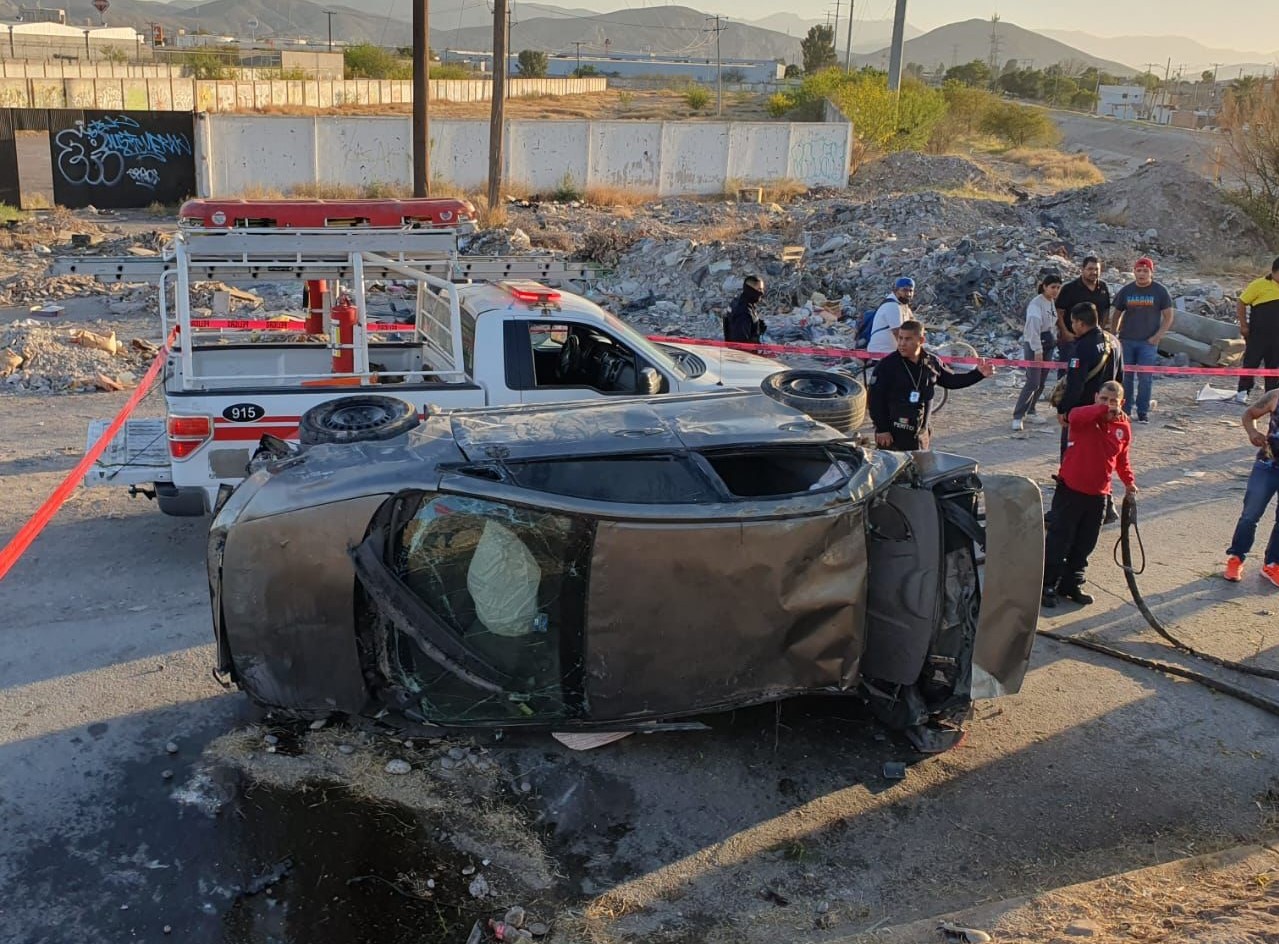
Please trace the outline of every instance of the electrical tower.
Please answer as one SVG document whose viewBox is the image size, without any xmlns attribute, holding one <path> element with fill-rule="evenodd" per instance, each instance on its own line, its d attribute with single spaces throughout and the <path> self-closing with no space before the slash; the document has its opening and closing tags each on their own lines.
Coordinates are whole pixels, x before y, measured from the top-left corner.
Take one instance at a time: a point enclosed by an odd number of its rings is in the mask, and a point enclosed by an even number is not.
<svg viewBox="0 0 1279 944">
<path fill-rule="evenodd" d="M 1001 17 L 996 13 L 991 16 L 991 31 L 989 45 L 989 54 L 988 65 L 991 76 L 991 82 L 993 86 L 1000 70 L 1000 54 L 1001 38 L 998 32 L 998 25 Z"/>
</svg>

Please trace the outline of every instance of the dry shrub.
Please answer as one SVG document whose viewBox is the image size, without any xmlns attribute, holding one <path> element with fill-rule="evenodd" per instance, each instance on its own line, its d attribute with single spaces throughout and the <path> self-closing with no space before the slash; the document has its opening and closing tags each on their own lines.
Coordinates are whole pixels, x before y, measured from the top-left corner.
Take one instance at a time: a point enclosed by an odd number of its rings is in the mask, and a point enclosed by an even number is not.
<svg viewBox="0 0 1279 944">
<path fill-rule="evenodd" d="M 787 178 L 770 183 L 763 188 L 763 198 L 765 202 L 784 204 L 791 202 L 807 195 L 809 189 L 807 185 L 800 181 Z"/>
<path fill-rule="evenodd" d="M 29 194 L 24 194 L 21 201 L 23 210 L 38 210 L 49 209 L 52 205 L 46 193 L 36 192 Z"/>
<path fill-rule="evenodd" d="M 1003 153 L 1002 158 L 1030 168 L 1040 174 L 1044 183 L 1061 189 L 1096 185 L 1104 182 L 1104 176 L 1087 154 L 1068 154 L 1049 148 L 1015 148 Z"/>
<path fill-rule="evenodd" d="M 983 189 L 970 183 L 963 186 L 938 191 L 944 195 L 956 199 L 983 200 L 1011 204 L 1016 200 L 1015 196 L 1009 193 L 1001 191 L 995 191 Z"/>
<path fill-rule="evenodd" d="M 554 250 L 568 252 L 576 249 L 576 241 L 572 235 L 565 231 L 543 231 L 539 230 L 529 234 L 531 244 L 534 248 Z"/>
<path fill-rule="evenodd" d="M 495 207 L 490 207 L 486 195 L 476 193 L 470 198 L 475 206 L 477 221 L 481 229 L 499 228 L 506 225 L 508 218 L 507 208 L 504 204 L 500 204 Z"/>
<path fill-rule="evenodd" d="M 631 207 L 642 206 L 658 198 L 653 191 L 648 190 L 602 185 L 585 188 L 583 195 L 584 202 L 596 206 L 618 206 Z"/>
<path fill-rule="evenodd" d="M 637 238 L 635 234 L 615 229 L 593 229 L 584 234 L 578 254 L 583 260 L 597 262 L 606 266 L 615 266 L 623 253 L 633 245 Z"/>
<path fill-rule="evenodd" d="M 690 237 L 699 242 L 707 243 L 712 242 L 726 242 L 736 239 L 745 233 L 759 225 L 757 221 L 749 221 L 741 219 L 731 219 L 701 227 Z"/>
<path fill-rule="evenodd" d="M 238 194 L 232 195 L 236 198 L 247 200 L 264 200 L 283 199 L 285 195 L 281 190 L 273 187 L 267 187 L 259 185 L 252 185 L 241 190 Z"/>
<path fill-rule="evenodd" d="M 326 182 L 310 182 L 294 185 L 289 188 L 288 195 L 291 197 L 309 199 L 327 199 L 340 200 L 359 199 L 362 195 L 361 188 L 355 185 Z"/>
</svg>

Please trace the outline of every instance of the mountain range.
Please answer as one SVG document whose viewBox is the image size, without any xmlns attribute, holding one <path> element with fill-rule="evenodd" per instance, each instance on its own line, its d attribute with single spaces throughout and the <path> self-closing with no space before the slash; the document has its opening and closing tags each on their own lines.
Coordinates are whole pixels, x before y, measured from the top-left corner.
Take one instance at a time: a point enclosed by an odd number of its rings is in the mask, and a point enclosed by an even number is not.
<svg viewBox="0 0 1279 944">
<path fill-rule="evenodd" d="M 328 5 L 307 0 L 112 0 L 105 17 L 109 25 L 143 28 L 155 21 L 171 33 L 179 28 L 239 36 L 326 39 L 331 21 L 334 38 L 344 42 L 370 42 L 386 46 L 407 44 L 411 0 L 340 0 Z M 584 53 L 640 52 L 708 59 L 714 57 L 714 36 L 708 15 L 684 6 L 632 7 L 601 14 L 589 9 L 519 1 L 512 3 L 511 48 L 571 53 L 579 42 Z M 1097 37 L 1080 30 L 1027 30 L 1005 20 L 998 25 L 999 59 L 1039 67 L 1066 61 L 1122 74 L 1171 60 L 1174 74 L 1180 65 L 1191 78 L 1218 62 L 1221 79 L 1232 78 L 1240 70 L 1261 71 L 1279 58 L 1279 54 L 1215 49 L 1185 37 L 1153 36 Z M 723 57 L 801 61 L 800 41 L 811 26 L 827 22 L 784 10 L 757 21 L 721 19 L 720 52 Z M 923 33 L 908 24 L 904 60 L 932 68 L 990 57 L 991 23 L 974 18 Z M 446 48 L 484 50 L 491 48 L 492 14 L 487 4 L 468 0 L 433 0 L 431 7 L 431 44 L 438 51 Z M 854 63 L 885 67 L 892 24 L 890 20 L 854 20 Z M 58 0 L 73 24 L 100 23 L 101 19 L 88 0 Z M 0 19 L 16 19 L 19 7 L 35 0 L 0 0 Z M 842 56 L 847 21 L 841 21 L 836 44 Z M 580 0 L 603 5 L 609 0 Z"/>
</svg>

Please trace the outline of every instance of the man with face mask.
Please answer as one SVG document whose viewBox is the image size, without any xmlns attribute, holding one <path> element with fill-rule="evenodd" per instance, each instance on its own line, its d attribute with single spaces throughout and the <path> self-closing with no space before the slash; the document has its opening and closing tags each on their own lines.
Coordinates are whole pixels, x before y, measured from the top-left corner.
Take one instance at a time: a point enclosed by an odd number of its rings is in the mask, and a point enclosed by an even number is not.
<svg viewBox="0 0 1279 944">
<path fill-rule="evenodd" d="M 897 349 L 897 333 L 901 323 L 915 319 L 910 304 L 913 299 L 915 291 L 915 281 L 908 277 L 901 277 L 895 280 L 892 290 L 877 309 L 872 322 L 867 351 L 873 354 L 889 354 Z"/>
<path fill-rule="evenodd" d="M 1109 380 L 1101 384 L 1095 403 L 1076 407 L 1069 412 L 1070 445 L 1063 456 L 1052 501 L 1045 541 L 1045 563 L 1041 606 L 1048 608 L 1056 606 L 1059 595 L 1082 605 L 1093 604 L 1094 598 L 1083 590 L 1084 576 L 1090 554 L 1096 547 L 1113 475 L 1117 474 L 1125 486 L 1125 501 L 1136 497 L 1137 488 L 1129 460 L 1131 426 L 1123 409 L 1124 399 L 1123 386 L 1119 381 Z"/>
<path fill-rule="evenodd" d="M 925 450 L 930 448 L 929 416 L 935 388 L 958 389 L 976 384 L 993 373 L 993 368 L 984 362 L 972 370 L 956 374 L 935 356 L 923 350 L 926 339 L 924 325 L 909 319 L 897 328 L 897 350 L 877 363 L 869 388 L 869 410 L 874 424 L 876 444 L 882 448 L 902 451 Z"/>
<path fill-rule="evenodd" d="M 726 342 L 745 343 L 758 343 L 766 329 L 766 325 L 758 313 L 758 305 L 763 296 L 765 287 L 761 277 L 749 274 L 744 280 L 741 293 L 734 303 L 724 323 L 724 338 Z"/>
</svg>

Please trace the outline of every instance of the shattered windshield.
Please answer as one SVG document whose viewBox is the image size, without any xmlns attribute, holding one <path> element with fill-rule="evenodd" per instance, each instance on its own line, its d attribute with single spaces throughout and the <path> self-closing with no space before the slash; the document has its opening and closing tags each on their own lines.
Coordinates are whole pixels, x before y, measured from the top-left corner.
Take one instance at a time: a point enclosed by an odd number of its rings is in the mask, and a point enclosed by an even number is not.
<svg viewBox="0 0 1279 944">
<path fill-rule="evenodd" d="M 393 683 L 409 693 L 426 719 L 454 723 L 555 719 L 576 716 L 582 712 L 581 654 L 587 571 L 593 533 L 586 519 L 530 510 L 473 498 L 428 495 L 393 540 L 394 565 L 402 582 L 452 636 L 491 667 L 503 681 L 500 692 L 480 690 L 437 662 L 407 634 L 393 631 L 387 647 Z"/>
</svg>

